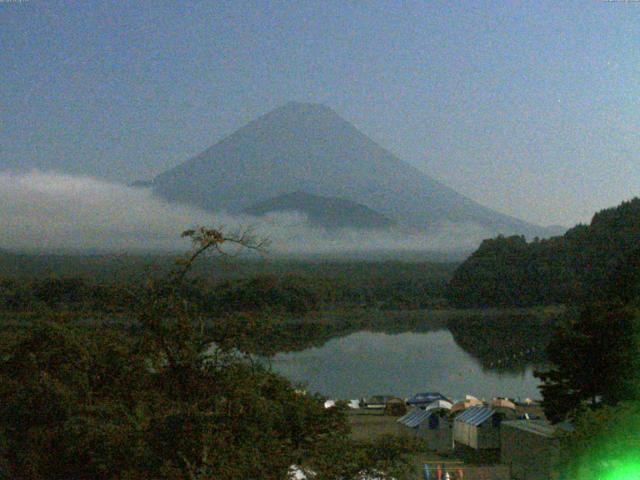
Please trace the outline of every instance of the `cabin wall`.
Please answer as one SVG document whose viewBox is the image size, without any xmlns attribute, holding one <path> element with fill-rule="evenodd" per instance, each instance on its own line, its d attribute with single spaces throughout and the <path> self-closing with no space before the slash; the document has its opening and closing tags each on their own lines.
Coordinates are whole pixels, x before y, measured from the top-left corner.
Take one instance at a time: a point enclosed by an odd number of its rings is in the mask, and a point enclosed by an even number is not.
<svg viewBox="0 0 640 480">
<path fill-rule="evenodd" d="M 556 443 L 553 438 L 529 432 L 516 428 L 504 425 L 501 429 L 501 463 L 510 467 L 512 478 L 516 480 L 546 480 L 552 478 L 551 474 L 556 460 Z"/>
<path fill-rule="evenodd" d="M 476 428 L 477 446 L 476 448 L 481 449 L 500 449 L 500 428 L 493 426 L 490 420 L 481 425 L 480 427 Z"/>
<path fill-rule="evenodd" d="M 421 426 L 418 431 L 418 436 L 422 438 L 426 441 L 428 450 L 444 453 L 449 453 L 453 451 L 453 426 L 444 420 L 437 429 L 429 429 L 427 425 Z"/>
<path fill-rule="evenodd" d="M 397 431 L 398 435 L 404 438 L 412 438 L 416 437 L 418 433 L 418 429 L 416 428 L 412 428 L 402 424 L 398 423 L 398 427 Z"/>
<path fill-rule="evenodd" d="M 474 449 L 500 449 L 500 428 L 492 425 L 490 420 L 478 427 L 462 422 L 455 422 L 454 427 L 454 441 Z"/>
<path fill-rule="evenodd" d="M 477 443 L 477 439 L 476 428 L 469 424 L 461 422 L 454 422 L 454 441 L 467 446 L 474 449 L 478 449 Z"/>
</svg>

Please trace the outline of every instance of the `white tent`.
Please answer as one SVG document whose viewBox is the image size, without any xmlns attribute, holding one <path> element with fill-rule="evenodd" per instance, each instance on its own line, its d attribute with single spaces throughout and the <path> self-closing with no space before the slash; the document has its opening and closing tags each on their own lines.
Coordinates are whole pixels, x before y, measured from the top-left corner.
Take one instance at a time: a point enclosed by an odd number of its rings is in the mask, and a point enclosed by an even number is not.
<svg viewBox="0 0 640 480">
<path fill-rule="evenodd" d="M 426 410 L 444 409 L 449 410 L 451 409 L 453 405 L 449 402 L 445 400 L 436 400 L 427 406 L 425 409 Z"/>
</svg>

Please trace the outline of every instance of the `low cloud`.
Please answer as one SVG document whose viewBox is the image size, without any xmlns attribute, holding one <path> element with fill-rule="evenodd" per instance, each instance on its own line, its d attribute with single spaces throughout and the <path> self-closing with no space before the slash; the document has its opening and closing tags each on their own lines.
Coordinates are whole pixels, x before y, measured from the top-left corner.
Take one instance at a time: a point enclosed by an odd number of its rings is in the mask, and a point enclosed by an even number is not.
<svg viewBox="0 0 640 480">
<path fill-rule="evenodd" d="M 223 226 L 229 230 L 251 227 L 256 235 L 270 239 L 273 253 L 334 253 L 377 250 L 426 251 L 449 251 L 475 248 L 489 233 L 474 225 L 445 225 L 429 235 L 401 231 L 381 232 L 344 229 L 329 231 L 309 225 L 304 215 L 296 213 L 271 215 L 260 218 L 242 215 L 230 215 L 224 212 L 213 213 L 186 206 L 170 204 L 153 195 L 150 189 L 135 188 L 87 177 L 35 171 L 28 173 L 0 172 L 0 248 L 17 251 L 38 252 L 65 252 L 82 251 L 105 252 L 182 251 L 189 247 L 188 241 L 179 237 L 183 230 L 199 225 Z"/>
</svg>

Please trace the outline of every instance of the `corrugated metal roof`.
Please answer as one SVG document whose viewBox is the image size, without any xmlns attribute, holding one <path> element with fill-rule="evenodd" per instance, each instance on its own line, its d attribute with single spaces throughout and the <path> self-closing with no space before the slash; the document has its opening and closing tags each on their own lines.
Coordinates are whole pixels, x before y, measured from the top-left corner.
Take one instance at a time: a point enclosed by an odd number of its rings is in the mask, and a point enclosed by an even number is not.
<svg viewBox="0 0 640 480">
<path fill-rule="evenodd" d="M 465 410 L 459 415 L 455 419 L 456 423 L 458 421 L 469 424 L 475 426 L 479 426 L 488 419 L 492 417 L 495 412 L 494 410 L 486 408 L 482 406 L 475 406 L 469 408 Z"/>
<path fill-rule="evenodd" d="M 400 423 L 406 426 L 411 428 L 415 428 L 428 419 L 432 412 L 430 411 L 417 410 L 413 410 L 397 420 Z"/>
</svg>

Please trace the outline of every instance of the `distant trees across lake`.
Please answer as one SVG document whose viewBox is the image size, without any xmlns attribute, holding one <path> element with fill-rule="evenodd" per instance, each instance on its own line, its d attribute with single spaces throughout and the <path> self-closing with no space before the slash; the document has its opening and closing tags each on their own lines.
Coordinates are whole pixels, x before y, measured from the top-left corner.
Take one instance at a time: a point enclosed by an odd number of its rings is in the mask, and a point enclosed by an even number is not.
<svg viewBox="0 0 640 480">
<path fill-rule="evenodd" d="M 252 269 L 246 278 L 218 276 L 195 275 L 181 287 L 185 296 L 204 313 L 216 314 L 234 312 L 270 311 L 296 315 L 303 315 L 310 311 L 340 308 L 417 309 L 444 305 L 447 282 L 455 268 L 455 264 L 385 262 L 377 264 L 362 262 L 321 265 L 296 263 L 288 273 L 285 265 L 275 265 L 266 273 L 255 265 L 240 263 L 239 269 Z M 138 281 L 133 273 L 125 280 L 90 279 L 86 276 L 64 276 L 0 277 L 0 311 L 27 312 L 46 310 L 62 310 L 95 314 L 127 314 L 134 308 L 140 298 L 153 282 L 163 282 L 160 278 Z"/>
<path fill-rule="evenodd" d="M 589 300 L 631 295 L 626 285 L 632 285 L 631 277 L 638 274 L 640 263 L 640 199 L 636 198 L 618 206 L 595 214 L 590 225 L 579 225 L 569 230 L 565 235 L 545 240 L 535 239 L 528 243 L 523 236 L 499 237 L 485 241 L 455 272 L 449 284 L 447 297 L 452 305 L 458 307 L 492 307 L 515 306 L 522 307 L 538 305 L 581 303 Z M 619 280 L 613 282 L 613 278 L 622 279 L 622 285 Z"/>
</svg>

